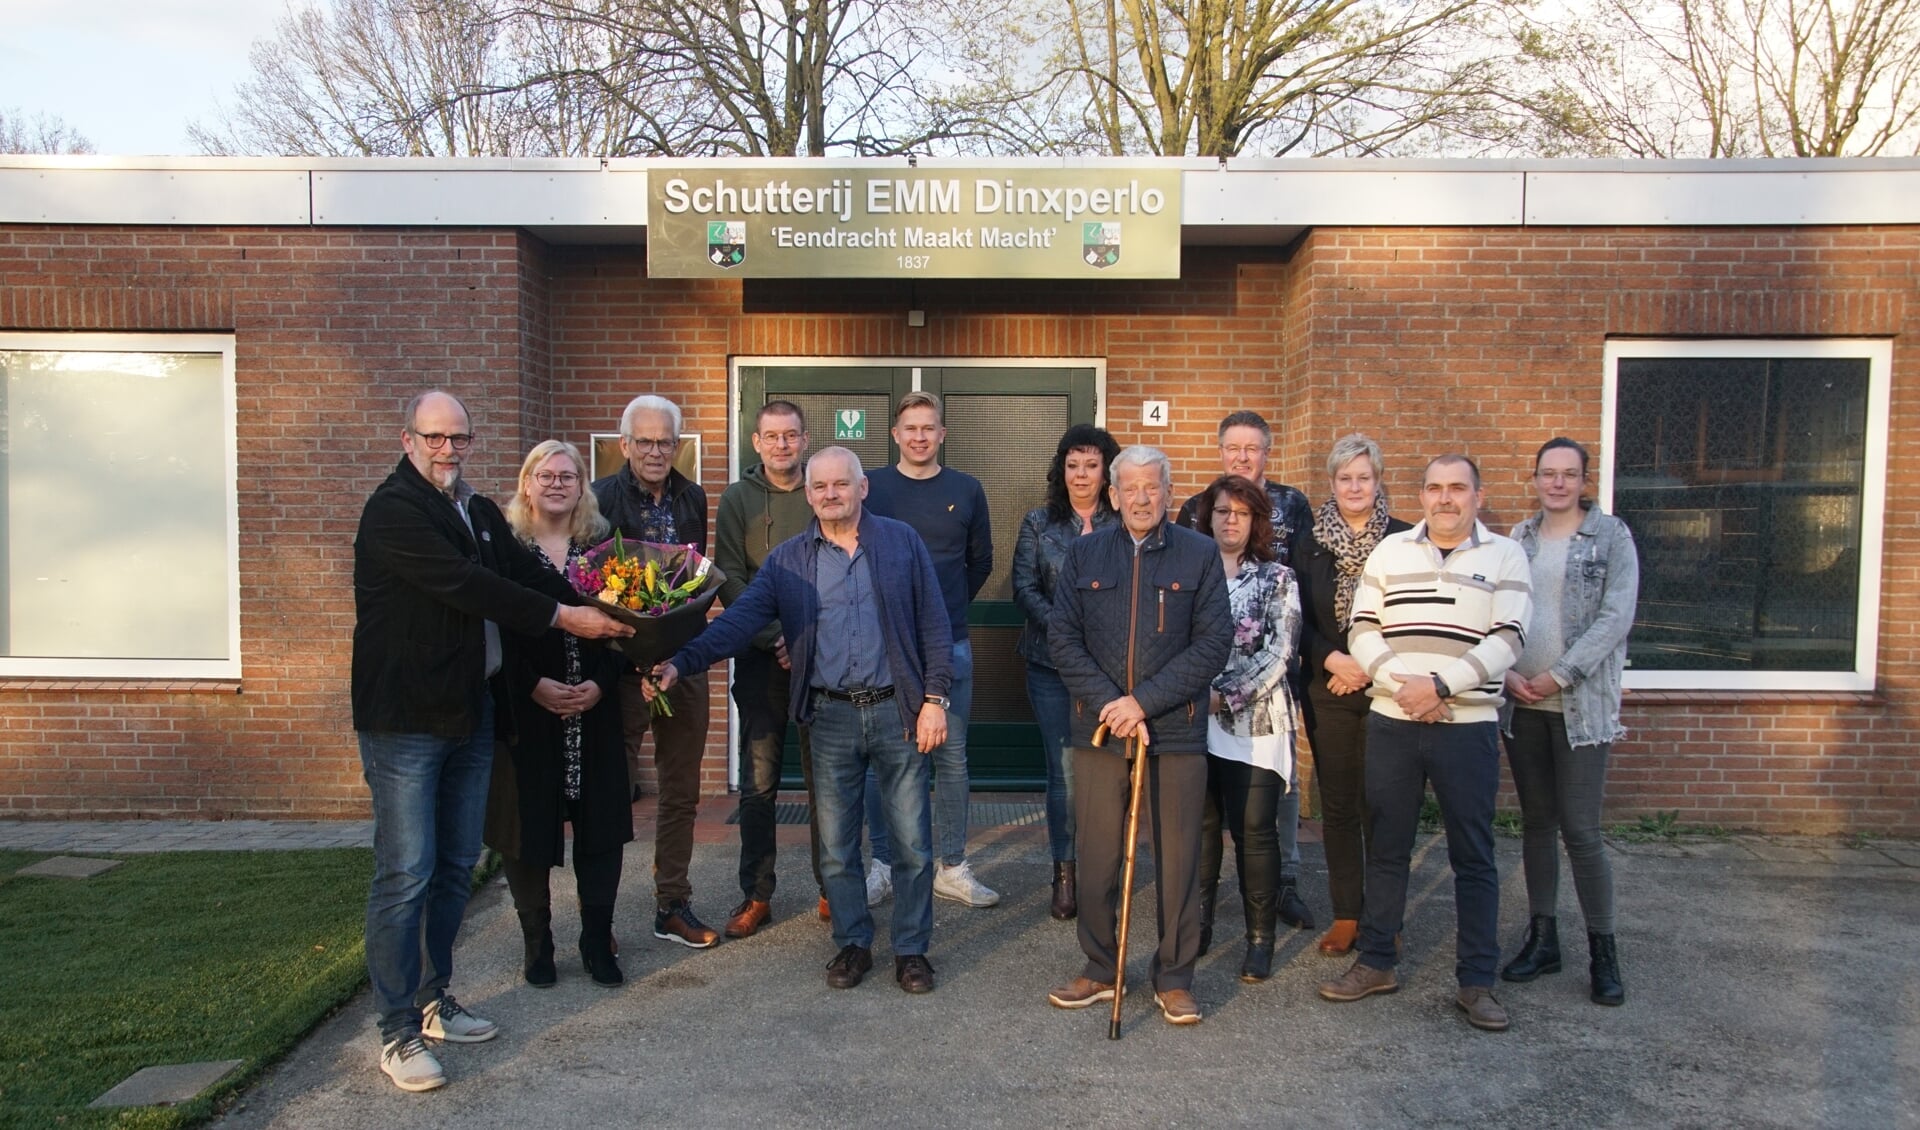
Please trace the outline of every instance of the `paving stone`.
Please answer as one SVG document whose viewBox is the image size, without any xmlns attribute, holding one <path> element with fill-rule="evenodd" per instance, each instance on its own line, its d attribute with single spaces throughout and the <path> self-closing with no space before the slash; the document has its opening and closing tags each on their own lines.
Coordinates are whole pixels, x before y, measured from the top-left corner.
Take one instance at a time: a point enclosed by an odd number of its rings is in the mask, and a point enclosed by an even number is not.
<svg viewBox="0 0 1920 1130">
<path fill-rule="evenodd" d="M 1874 846 L 1876 850 L 1903 866 L 1920 868 L 1920 845 L 1911 845 L 1880 844 Z"/>
<path fill-rule="evenodd" d="M 136 1072 L 91 1102 L 89 1108 L 107 1108 L 137 1106 L 167 1106 L 190 1100 L 241 1065 L 242 1059 L 146 1067 Z"/>
<path fill-rule="evenodd" d="M 1743 861 L 1750 862 L 1756 857 L 1746 844 L 1722 841 L 1699 841 L 1684 844 L 1684 853 L 1689 858 L 1729 861 Z"/>
<path fill-rule="evenodd" d="M 17 875 L 82 879 L 89 878 L 118 866 L 124 861 L 111 859 L 87 858 L 61 855 L 46 859 L 19 869 Z"/>
<path fill-rule="evenodd" d="M 1834 860 L 1827 850 L 1816 848 L 1803 841 L 1769 842 L 1764 840 L 1745 844 L 1756 858 L 1770 862 L 1806 864 L 1832 864 Z"/>
</svg>

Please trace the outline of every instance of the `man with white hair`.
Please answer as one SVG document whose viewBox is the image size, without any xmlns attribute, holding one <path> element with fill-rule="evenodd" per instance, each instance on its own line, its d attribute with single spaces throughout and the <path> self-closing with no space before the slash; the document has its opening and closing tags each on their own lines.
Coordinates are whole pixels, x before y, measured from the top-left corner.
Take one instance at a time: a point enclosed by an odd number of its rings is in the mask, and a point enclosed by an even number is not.
<svg viewBox="0 0 1920 1130">
<path fill-rule="evenodd" d="M 1048 996 L 1055 1008 L 1077 1009 L 1113 999 L 1117 964 L 1117 921 L 1131 772 L 1120 747 L 1135 744 L 1147 760 L 1143 820 L 1151 821 L 1160 938 L 1150 969 L 1155 1002 L 1171 1025 L 1198 1024 L 1202 1015 L 1191 990 L 1200 947 L 1199 862 L 1207 775 L 1206 744 L 1212 679 L 1225 667 L 1234 632 L 1219 551 L 1212 539 L 1166 521 L 1172 480 L 1167 455 L 1152 447 L 1132 446 L 1113 460 L 1110 493 L 1123 522 L 1074 539 L 1060 570 L 1048 630 L 1052 658 L 1074 701 L 1071 735 L 1080 898 L 1077 935 L 1087 960 L 1080 974 Z M 1112 736 L 1105 748 L 1093 748 L 1092 735 L 1103 724 Z"/>
<path fill-rule="evenodd" d="M 826 968 L 829 987 L 851 990 L 871 969 L 874 926 L 861 870 L 859 843 L 869 768 L 877 778 L 887 835 L 894 846 L 892 934 L 896 983 L 910 994 L 934 990 L 934 971 L 927 955 L 933 922 L 933 867 L 929 756 L 947 737 L 952 665 L 949 621 L 940 584 L 926 546 L 910 526 L 863 509 L 868 484 L 856 453 L 843 447 L 828 447 L 810 460 L 804 481 L 814 518 L 805 531 L 775 547 L 747 588 L 706 631 L 652 673 L 669 692 L 681 678 L 748 649 L 759 631 L 777 619 L 786 635 L 792 722 L 810 727 L 822 876 L 838 952 Z"/>
<path fill-rule="evenodd" d="M 653 715 L 640 688 L 640 672 L 633 672 L 623 682 L 621 704 L 630 775 L 637 783 L 639 758 L 647 733 L 652 732 L 659 793 L 655 842 L 656 937 L 697 949 L 712 947 L 720 934 L 693 914 L 688 874 L 700 791 L 700 770 L 708 732 L 708 685 L 705 677 L 684 680 L 667 699 L 672 713 Z M 622 415 L 620 444 L 627 460 L 617 473 L 593 482 L 592 488 L 603 515 L 625 540 L 686 545 L 707 553 L 707 498 L 702 488 L 673 467 L 683 420 L 679 407 L 662 396 L 644 395 L 633 398 Z"/>
</svg>

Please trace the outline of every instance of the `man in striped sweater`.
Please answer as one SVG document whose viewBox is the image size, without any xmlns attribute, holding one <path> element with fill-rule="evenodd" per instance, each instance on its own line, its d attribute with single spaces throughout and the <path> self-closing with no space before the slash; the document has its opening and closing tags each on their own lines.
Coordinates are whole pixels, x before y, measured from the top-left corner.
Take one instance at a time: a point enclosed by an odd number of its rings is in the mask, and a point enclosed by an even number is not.
<svg viewBox="0 0 1920 1130">
<path fill-rule="evenodd" d="M 1464 454 L 1435 457 L 1426 468 L 1422 493 L 1425 522 L 1383 539 L 1370 556 L 1353 599 L 1348 651 L 1373 676 L 1365 772 L 1371 822 L 1364 908 L 1355 963 L 1343 976 L 1320 986 L 1322 998 L 1343 1003 L 1398 989 L 1394 966 L 1408 883 L 1411 854 L 1427 782 L 1431 783 L 1441 810 L 1456 888 L 1458 1005 L 1475 1027 L 1498 1032 L 1508 1027 L 1508 1015 L 1492 994 L 1497 962 L 1498 882 L 1491 825 L 1499 779 L 1497 724 L 1504 674 L 1519 656 L 1530 609 L 1529 563 L 1518 543 L 1490 532 L 1477 518 L 1483 495 L 1478 467 Z"/>
</svg>

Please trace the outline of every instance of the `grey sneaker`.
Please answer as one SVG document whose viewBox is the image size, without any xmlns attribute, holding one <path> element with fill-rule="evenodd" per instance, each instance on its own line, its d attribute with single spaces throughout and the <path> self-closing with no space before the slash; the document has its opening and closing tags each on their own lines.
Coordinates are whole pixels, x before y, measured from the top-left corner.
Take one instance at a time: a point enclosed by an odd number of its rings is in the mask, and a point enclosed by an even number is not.
<svg viewBox="0 0 1920 1130">
<path fill-rule="evenodd" d="M 421 1092 L 439 1088 L 447 1082 L 443 1068 L 420 1036 L 409 1036 L 386 1043 L 381 1050 L 379 1066 L 398 1088 L 409 1092 Z"/>
<path fill-rule="evenodd" d="M 893 887 L 890 867 L 882 864 L 877 860 L 871 860 L 865 879 L 868 905 L 872 907 L 882 904 L 893 897 Z"/>
<path fill-rule="evenodd" d="M 451 994 L 445 994 L 423 1008 L 422 1033 L 427 1038 L 449 1042 L 474 1043 L 492 1040 L 498 1033 L 497 1025 L 492 1021 L 466 1011 Z"/>
<path fill-rule="evenodd" d="M 999 894 L 978 881 L 971 871 L 969 863 L 964 861 L 951 867 L 937 863 L 933 887 L 934 896 L 979 908 L 995 906 L 1000 900 Z"/>
</svg>

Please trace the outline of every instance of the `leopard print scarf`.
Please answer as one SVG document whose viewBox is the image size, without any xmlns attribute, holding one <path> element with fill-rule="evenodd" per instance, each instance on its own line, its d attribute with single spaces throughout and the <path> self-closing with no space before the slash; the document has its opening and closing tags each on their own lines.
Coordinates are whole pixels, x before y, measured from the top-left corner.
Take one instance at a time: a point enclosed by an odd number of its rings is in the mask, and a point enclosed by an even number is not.
<svg viewBox="0 0 1920 1130">
<path fill-rule="evenodd" d="M 1313 525 L 1314 536 L 1320 545 L 1334 555 L 1336 570 L 1335 614 L 1343 630 L 1350 626 L 1353 595 L 1368 558 L 1385 534 L 1389 516 L 1388 502 L 1384 490 L 1376 493 L 1373 512 L 1364 528 L 1356 533 L 1340 512 L 1337 501 L 1330 498 L 1316 510 Z"/>
</svg>

